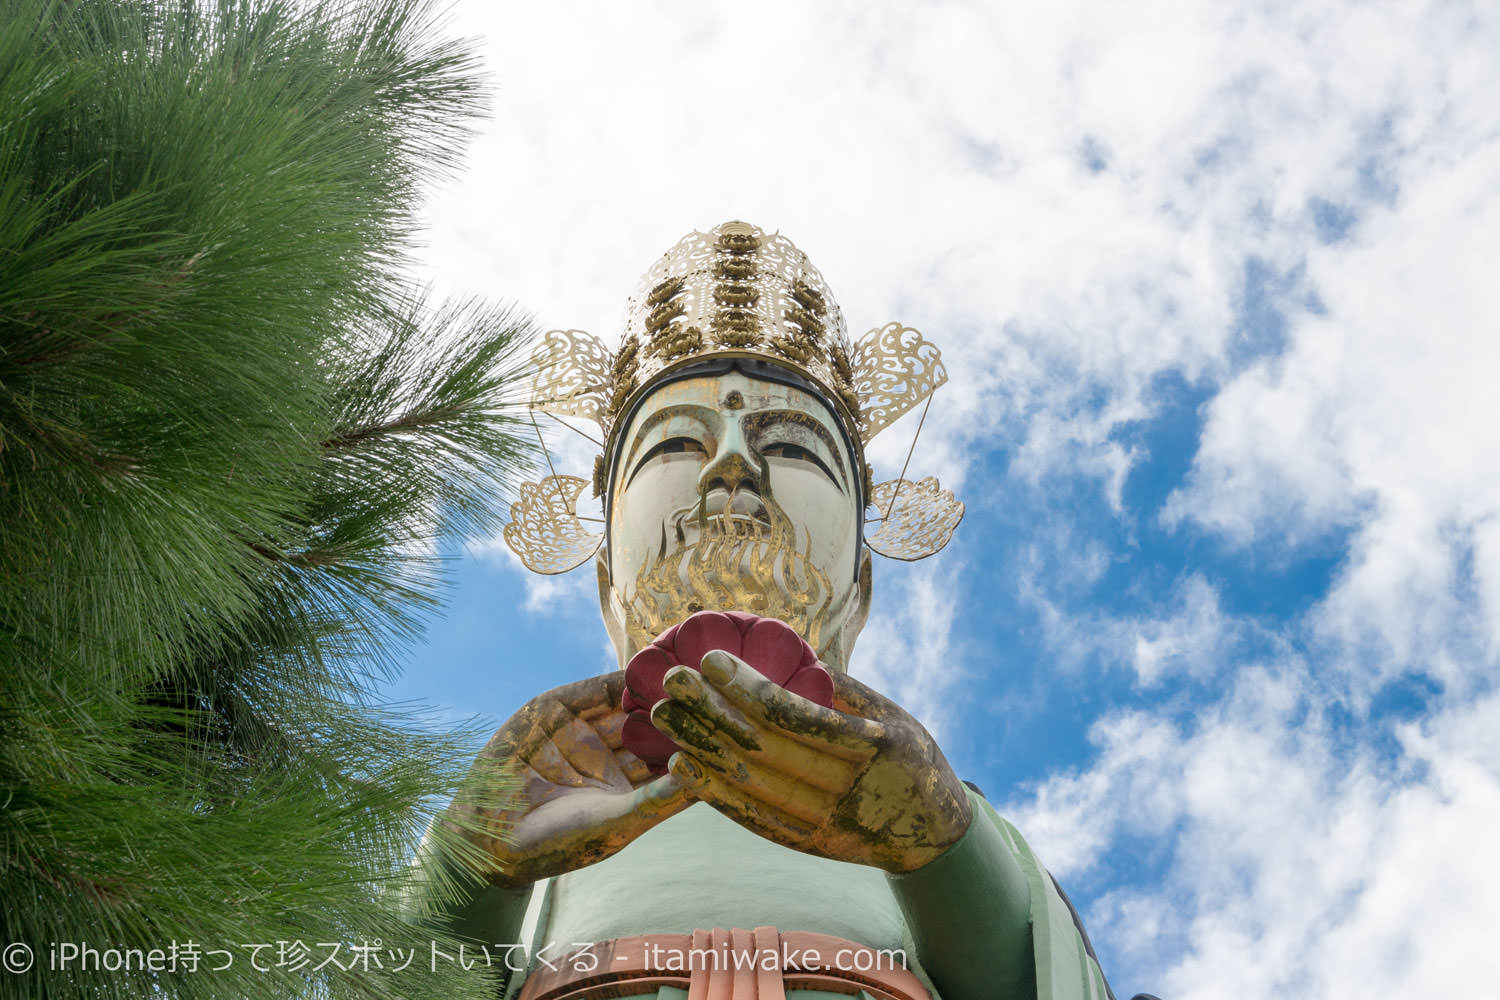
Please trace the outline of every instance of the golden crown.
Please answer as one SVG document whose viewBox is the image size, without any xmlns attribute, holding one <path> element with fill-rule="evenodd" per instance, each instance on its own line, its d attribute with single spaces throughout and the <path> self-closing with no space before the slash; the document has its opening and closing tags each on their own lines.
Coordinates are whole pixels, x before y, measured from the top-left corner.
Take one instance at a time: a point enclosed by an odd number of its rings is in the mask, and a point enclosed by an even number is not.
<svg viewBox="0 0 1500 1000">
<path fill-rule="evenodd" d="M 706 232 L 692 232 L 655 262 L 628 301 L 626 326 L 617 351 L 582 330 L 549 331 L 538 351 L 533 407 L 560 417 L 585 417 L 602 427 L 604 449 L 594 469 L 594 496 L 603 494 L 607 457 L 624 417 L 663 377 L 700 360 L 729 357 L 757 358 L 791 370 L 818 387 L 861 451 L 875 435 L 932 395 L 948 378 L 938 349 L 915 330 L 892 322 L 851 343 L 840 309 L 820 273 L 789 239 L 733 220 Z M 536 573 L 560 573 L 578 566 L 593 554 L 603 537 L 584 528 L 575 510 L 586 480 L 557 474 L 524 488 L 504 534 L 509 545 Z M 964 506 L 931 478 L 913 484 L 900 479 L 865 488 L 867 502 L 879 506 L 878 528 L 865 537 L 873 550 L 897 559 L 918 560 L 943 548 L 962 516 Z"/>
</svg>

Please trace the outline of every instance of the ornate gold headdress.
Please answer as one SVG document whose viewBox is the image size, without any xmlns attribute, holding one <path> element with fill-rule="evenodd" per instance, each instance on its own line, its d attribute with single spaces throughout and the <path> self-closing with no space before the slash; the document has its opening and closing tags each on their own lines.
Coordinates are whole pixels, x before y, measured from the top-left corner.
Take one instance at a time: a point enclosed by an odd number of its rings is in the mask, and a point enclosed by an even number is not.
<svg viewBox="0 0 1500 1000">
<path fill-rule="evenodd" d="M 627 323 L 617 352 L 583 331 L 550 331 L 540 349 L 533 407 L 560 417 L 585 417 L 602 427 L 604 448 L 594 469 L 594 496 L 604 493 L 608 458 L 624 417 L 665 375 L 708 358 L 739 357 L 763 360 L 791 370 L 820 388 L 859 451 L 884 428 L 930 397 L 948 379 L 938 349 L 915 330 L 892 322 L 851 343 L 841 311 L 818 270 L 787 238 L 735 220 L 685 237 L 650 269 L 629 301 Z M 604 536 L 587 528 L 577 514 L 577 500 L 588 483 L 583 478 L 554 475 L 524 488 L 505 531 L 506 542 L 535 573 L 556 574 L 578 567 L 595 553 Z M 907 562 L 931 555 L 946 545 L 963 515 L 963 504 L 930 477 L 913 484 L 901 478 L 872 486 L 865 467 L 865 500 L 878 508 L 877 528 L 864 537 L 871 550 Z"/>
</svg>

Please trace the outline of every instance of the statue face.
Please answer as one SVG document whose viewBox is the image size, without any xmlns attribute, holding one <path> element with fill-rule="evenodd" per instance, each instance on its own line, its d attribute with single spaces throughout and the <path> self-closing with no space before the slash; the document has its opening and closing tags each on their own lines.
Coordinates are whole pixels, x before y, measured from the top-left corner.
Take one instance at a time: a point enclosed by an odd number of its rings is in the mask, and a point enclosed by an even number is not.
<svg viewBox="0 0 1500 1000">
<path fill-rule="evenodd" d="M 625 432 L 613 480 L 609 550 L 611 599 L 634 648 L 699 609 L 742 610 L 788 621 L 818 650 L 841 662 L 843 645 L 837 640 L 867 593 L 868 575 L 862 564 L 859 533 L 858 465 L 846 446 L 836 419 L 821 400 L 801 389 L 730 372 L 668 383 L 639 406 Z"/>
</svg>

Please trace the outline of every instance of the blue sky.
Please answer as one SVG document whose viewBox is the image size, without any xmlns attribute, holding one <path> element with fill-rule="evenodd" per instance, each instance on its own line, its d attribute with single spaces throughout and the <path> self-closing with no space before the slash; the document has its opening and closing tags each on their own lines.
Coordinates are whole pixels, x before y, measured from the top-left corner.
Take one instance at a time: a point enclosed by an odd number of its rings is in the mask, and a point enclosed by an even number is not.
<svg viewBox="0 0 1500 1000">
<path fill-rule="evenodd" d="M 969 506 L 952 547 L 920 565 L 877 561 L 875 618 L 855 653 L 854 671 L 919 714 L 955 764 L 1019 825 L 1080 906 L 1116 991 L 1173 997 L 1484 995 L 1500 911 L 1500 697 L 1495 682 L 1500 636 L 1500 331 L 1492 285 L 1500 238 L 1500 19 L 1482 3 L 1063 3 L 1030 10 L 995 4 L 871 5 L 487 5 L 458 4 L 455 26 L 482 38 L 497 97 L 462 176 L 434 190 L 421 269 L 440 294 L 515 299 L 551 326 L 615 337 L 636 278 L 685 232 L 739 217 L 790 236 L 826 275 L 855 333 L 899 319 L 942 346 L 953 380 L 937 395 L 911 475 L 938 474 Z M 546 580 L 527 575 L 494 539 L 474 539 L 456 565 L 452 602 L 391 693 L 498 722 L 537 691 L 609 666 L 588 571 Z M 917 421 L 909 416 L 876 440 L 876 477 L 895 475 Z M 589 468 L 590 446 L 560 431 L 554 453 L 572 470 Z"/>
</svg>

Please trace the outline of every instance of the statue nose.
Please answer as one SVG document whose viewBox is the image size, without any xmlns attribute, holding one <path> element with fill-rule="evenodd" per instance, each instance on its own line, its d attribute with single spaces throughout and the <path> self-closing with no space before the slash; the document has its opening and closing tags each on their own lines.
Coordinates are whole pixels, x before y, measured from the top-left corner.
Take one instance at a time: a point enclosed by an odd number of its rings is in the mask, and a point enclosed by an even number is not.
<svg viewBox="0 0 1500 1000">
<path fill-rule="evenodd" d="M 718 458 L 706 468 L 700 477 L 700 492 L 706 494 L 716 489 L 723 489 L 729 492 L 746 491 L 761 493 L 761 476 L 758 469 L 749 462 L 745 456 L 731 453 Z"/>
<path fill-rule="evenodd" d="M 748 490 L 757 494 L 763 494 L 763 474 L 761 460 L 748 446 L 738 426 L 732 424 L 725 432 L 713 458 L 701 472 L 699 482 L 700 492 L 705 495 L 717 488 L 732 492 Z"/>
</svg>

